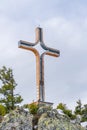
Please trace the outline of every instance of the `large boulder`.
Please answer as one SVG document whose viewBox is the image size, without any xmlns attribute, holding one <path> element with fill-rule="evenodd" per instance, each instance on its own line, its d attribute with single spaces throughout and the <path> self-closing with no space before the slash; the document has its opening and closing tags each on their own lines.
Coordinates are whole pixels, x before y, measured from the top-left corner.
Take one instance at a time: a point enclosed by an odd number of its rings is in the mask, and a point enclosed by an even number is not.
<svg viewBox="0 0 87 130">
<path fill-rule="evenodd" d="M 87 130 L 83 128 L 80 123 L 80 120 L 77 120 L 73 122 L 70 119 L 70 118 L 62 113 L 60 113 L 55 109 L 54 109 L 49 106 L 43 106 L 39 108 L 37 114 L 33 116 L 29 112 L 22 108 L 17 108 L 16 110 L 12 111 L 4 117 L 3 121 L 0 124 L 0 130 Z"/>
<path fill-rule="evenodd" d="M 27 111 L 21 108 L 17 108 L 16 110 L 12 111 L 4 117 L 3 121 L 2 122 L 1 124 L 0 122 L 0 130 L 32 130 L 32 120 L 33 116 Z"/>
<path fill-rule="evenodd" d="M 55 109 L 51 109 L 49 106 L 48 108 L 44 106 L 45 107 L 41 107 L 38 111 L 38 113 L 40 117 L 38 121 L 38 130 L 85 130 L 85 129 L 81 127 L 80 122 L 74 122 L 73 124 L 68 116 L 59 114 L 57 110 Z"/>
</svg>

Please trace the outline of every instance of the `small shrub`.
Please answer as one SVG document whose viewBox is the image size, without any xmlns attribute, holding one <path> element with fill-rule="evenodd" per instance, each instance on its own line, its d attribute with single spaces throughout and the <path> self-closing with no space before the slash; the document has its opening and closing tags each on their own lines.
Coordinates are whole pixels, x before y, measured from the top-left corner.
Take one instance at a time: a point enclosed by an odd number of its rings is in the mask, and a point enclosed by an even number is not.
<svg viewBox="0 0 87 130">
<path fill-rule="evenodd" d="M 3 116 L 6 114 L 6 108 L 4 106 L 0 104 L 0 115 Z"/>
<path fill-rule="evenodd" d="M 38 108 L 39 108 L 37 104 L 33 103 L 29 104 L 26 104 L 22 107 L 27 108 L 28 108 L 30 113 L 34 115 L 37 114 Z"/>
<path fill-rule="evenodd" d="M 37 114 L 38 109 L 38 105 L 34 103 L 28 105 L 30 106 L 28 107 L 31 114 Z"/>
</svg>

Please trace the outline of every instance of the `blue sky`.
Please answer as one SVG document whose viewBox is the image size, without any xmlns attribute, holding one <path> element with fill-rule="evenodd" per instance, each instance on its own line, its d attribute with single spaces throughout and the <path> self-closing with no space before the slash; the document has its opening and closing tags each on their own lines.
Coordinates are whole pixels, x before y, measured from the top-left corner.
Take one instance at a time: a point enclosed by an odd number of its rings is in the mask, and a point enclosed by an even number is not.
<svg viewBox="0 0 87 130">
<path fill-rule="evenodd" d="M 40 25 L 43 29 L 44 35 L 44 41 L 47 46 L 55 48 L 60 50 L 61 54 L 59 58 L 57 58 L 46 56 L 45 59 L 45 81 L 46 97 L 46 101 L 53 102 L 55 106 L 60 102 L 62 102 L 73 108 L 76 104 L 76 101 L 80 98 L 83 104 L 87 102 L 86 95 L 87 97 L 87 57 L 86 59 L 87 53 L 87 0 L 72 0 L 74 1 L 66 0 L 52 0 L 54 1 L 46 0 L 4 0 L 0 2 L 0 69 L 4 65 L 13 69 L 15 79 L 18 84 L 16 89 L 16 93 L 18 93 L 22 95 L 24 99 L 24 103 L 29 103 L 33 101 L 31 100 L 36 100 L 36 85 L 35 70 L 36 72 L 35 63 L 35 57 L 32 52 L 23 50 L 18 48 L 18 40 L 22 40 L 34 42 L 35 36 L 35 28 Z"/>
</svg>

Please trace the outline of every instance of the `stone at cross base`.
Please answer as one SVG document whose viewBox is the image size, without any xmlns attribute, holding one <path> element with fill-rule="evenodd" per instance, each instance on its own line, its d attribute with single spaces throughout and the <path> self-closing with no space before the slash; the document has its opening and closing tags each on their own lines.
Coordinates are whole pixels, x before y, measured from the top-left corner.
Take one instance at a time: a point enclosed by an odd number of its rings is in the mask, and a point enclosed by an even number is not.
<svg viewBox="0 0 87 130">
<path fill-rule="evenodd" d="M 56 49 L 51 48 L 46 46 L 43 40 L 43 32 L 42 28 L 38 27 L 36 29 L 36 38 L 35 43 L 31 43 L 26 41 L 20 40 L 18 44 L 19 48 L 21 48 L 31 51 L 35 54 L 36 58 L 36 80 L 37 96 L 37 102 L 35 103 L 44 104 L 52 105 L 54 103 L 46 102 L 45 99 L 45 94 L 44 79 L 44 56 L 47 55 L 57 57 L 59 57 L 60 53 L 60 51 Z M 44 51 L 42 54 L 39 53 L 37 49 L 36 49 L 33 47 L 38 45 L 39 44 Z"/>
</svg>

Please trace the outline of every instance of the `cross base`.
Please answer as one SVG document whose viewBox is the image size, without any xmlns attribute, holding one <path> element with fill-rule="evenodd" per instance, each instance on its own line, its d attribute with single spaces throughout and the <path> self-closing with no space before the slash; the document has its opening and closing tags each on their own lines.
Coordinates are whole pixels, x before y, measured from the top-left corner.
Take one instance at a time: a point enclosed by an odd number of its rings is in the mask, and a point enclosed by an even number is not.
<svg viewBox="0 0 87 130">
<path fill-rule="evenodd" d="M 38 105 L 39 105 L 39 107 L 46 105 L 47 106 L 53 106 L 53 103 L 49 102 L 37 101 L 36 102 L 32 102 L 34 103 Z"/>
</svg>

